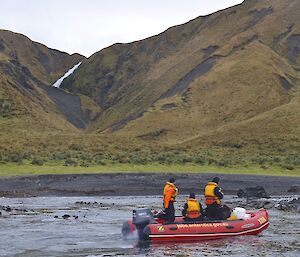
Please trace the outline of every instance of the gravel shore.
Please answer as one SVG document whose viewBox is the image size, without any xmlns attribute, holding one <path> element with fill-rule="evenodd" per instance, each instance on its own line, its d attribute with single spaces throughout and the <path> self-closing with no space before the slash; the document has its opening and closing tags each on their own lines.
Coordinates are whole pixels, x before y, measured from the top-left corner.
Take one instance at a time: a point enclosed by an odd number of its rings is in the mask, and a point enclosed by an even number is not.
<svg viewBox="0 0 300 257">
<path fill-rule="evenodd" d="M 51 196 L 115 196 L 152 195 L 160 195 L 167 179 L 171 176 L 176 177 L 179 190 L 179 194 L 187 194 L 192 191 L 198 194 L 202 194 L 207 181 L 211 180 L 215 176 L 219 176 L 221 180 L 220 184 L 225 194 L 236 194 L 238 189 L 243 189 L 247 187 L 263 186 L 269 195 L 288 195 L 288 189 L 295 185 L 300 185 L 300 177 L 289 177 L 267 176 L 247 175 L 225 174 L 213 174 L 177 173 L 173 174 L 169 173 L 101 173 L 103 174 L 46 175 L 23 176 L 9 177 L 0 177 L 0 196 L 11 197 Z"/>
</svg>

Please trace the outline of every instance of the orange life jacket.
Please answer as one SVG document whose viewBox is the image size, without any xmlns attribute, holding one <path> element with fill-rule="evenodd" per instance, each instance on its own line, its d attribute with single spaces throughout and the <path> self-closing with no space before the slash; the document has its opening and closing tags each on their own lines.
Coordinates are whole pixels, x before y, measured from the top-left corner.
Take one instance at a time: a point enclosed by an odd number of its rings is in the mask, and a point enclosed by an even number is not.
<svg viewBox="0 0 300 257">
<path fill-rule="evenodd" d="M 192 198 L 188 198 L 187 201 L 188 209 L 187 207 L 187 212 L 185 216 L 188 218 L 193 219 L 199 218 L 201 215 L 201 210 L 199 202 L 196 199 Z"/>
<path fill-rule="evenodd" d="M 170 202 L 175 202 L 175 197 L 177 196 L 178 192 L 178 190 L 174 183 L 167 182 L 164 188 L 163 195 L 164 193 L 164 208 L 168 208 Z"/>
<path fill-rule="evenodd" d="M 205 201 L 206 205 L 210 205 L 216 202 L 217 204 L 221 204 L 220 198 L 216 196 L 214 192 L 215 188 L 218 187 L 218 184 L 214 182 L 208 182 L 205 188 Z"/>
</svg>

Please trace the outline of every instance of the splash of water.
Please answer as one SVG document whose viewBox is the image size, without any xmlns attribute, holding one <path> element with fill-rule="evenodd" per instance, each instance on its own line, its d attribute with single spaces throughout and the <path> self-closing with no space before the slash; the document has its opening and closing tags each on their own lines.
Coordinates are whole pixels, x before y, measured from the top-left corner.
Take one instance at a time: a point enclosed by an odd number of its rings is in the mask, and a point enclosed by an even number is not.
<svg viewBox="0 0 300 257">
<path fill-rule="evenodd" d="M 79 63 L 75 65 L 70 69 L 60 78 L 51 86 L 58 88 L 59 88 L 64 79 L 71 75 L 81 64 L 83 62 L 79 62 Z"/>
</svg>

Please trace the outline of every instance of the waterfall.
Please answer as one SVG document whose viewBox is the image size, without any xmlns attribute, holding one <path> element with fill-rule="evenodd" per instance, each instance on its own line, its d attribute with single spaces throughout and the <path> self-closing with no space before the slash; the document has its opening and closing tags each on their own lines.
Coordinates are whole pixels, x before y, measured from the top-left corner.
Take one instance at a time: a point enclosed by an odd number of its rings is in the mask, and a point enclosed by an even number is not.
<svg viewBox="0 0 300 257">
<path fill-rule="evenodd" d="M 59 88 L 64 79 L 71 75 L 80 65 L 83 62 L 79 62 L 79 63 L 75 65 L 70 69 L 60 78 L 51 86 L 58 88 Z"/>
</svg>

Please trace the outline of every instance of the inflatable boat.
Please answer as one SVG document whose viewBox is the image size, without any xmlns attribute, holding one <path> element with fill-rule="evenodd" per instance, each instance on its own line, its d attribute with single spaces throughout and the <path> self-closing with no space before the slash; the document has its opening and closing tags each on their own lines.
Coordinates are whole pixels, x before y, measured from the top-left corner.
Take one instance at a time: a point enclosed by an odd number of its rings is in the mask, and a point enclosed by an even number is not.
<svg viewBox="0 0 300 257">
<path fill-rule="evenodd" d="M 164 220 L 152 217 L 152 212 L 148 209 L 141 209 L 133 211 L 133 219 L 123 223 L 122 232 L 124 236 L 137 232 L 140 240 L 148 240 L 154 243 L 158 243 L 172 241 L 172 242 L 176 241 L 185 242 L 226 238 L 226 237 L 250 235 L 257 235 L 269 226 L 269 219 L 267 211 L 265 209 L 261 209 L 255 212 L 247 212 L 248 216 L 246 220 L 241 219 L 233 220 L 220 220 L 208 221 L 186 222 L 182 216 L 176 218 L 174 222 L 167 224 Z"/>
</svg>

